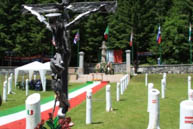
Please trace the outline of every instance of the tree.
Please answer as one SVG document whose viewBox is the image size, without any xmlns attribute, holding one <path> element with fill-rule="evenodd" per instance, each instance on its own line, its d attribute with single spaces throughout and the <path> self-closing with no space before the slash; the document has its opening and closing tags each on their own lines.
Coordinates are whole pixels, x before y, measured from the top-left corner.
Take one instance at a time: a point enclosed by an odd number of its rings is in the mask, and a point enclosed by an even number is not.
<svg viewBox="0 0 193 129">
<path fill-rule="evenodd" d="M 163 62 L 168 64 L 185 63 L 189 63 L 189 54 L 188 31 L 189 23 L 192 23 L 193 0 L 170 0 L 172 1 L 164 0 L 118 0 L 118 7 L 115 13 L 110 15 L 102 14 L 94 14 L 84 19 L 72 29 L 71 35 L 71 39 L 72 44 L 75 33 L 79 30 L 80 32 L 80 50 L 85 52 L 86 56 L 85 57 L 86 62 L 99 62 L 98 58 L 98 54 L 100 54 L 100 50 L 101 44 L 104 39 L 103 35 L 108 24 L 109 28 L 109 38 L 107 42 L 108 49 L 121 49 L 123 50 L 130 49 L 129 42 L 131 30 L 133 30 L 134 34 L 133 40 L 135 60 L 140 60 L 140 63 L 146 63 L 155 64 L 157 59 L 159 56 L 159 47 L 156 41 L 158 26 L 161 25 L 162 41 L 161 45 L 162 51 Z M 21 5 L 24 4 L 50 3 L 57 2 L 62 2 L 57 0 L 1 0 L 0 3 L 0 58 L 3 59 L 6 51 L 12 51 L 19 56 L 28 56 L 40 54 L 45 55 L 51 55 L 53 49 L 51 42 L 51 34 L 45 27 L 45 25 L 37 21 L 36 17 L 29 15 L 24 17 L 21 13 Z M 70 65 L 76 64 L 77 52 L 77 45 L 72 45 L 72 64 Z M 138 58 L 137 53 L 147 51 L 152 52 L 154 56 L 146 58 L 142 57 Z M 70 2 L 96 1 L 100 0 L 73 0 Z M 77 15 L 76 13 L 71 15 Z"/>
<path fill-rule="evenodd" d="M 163 23 L 162 37 L 163 41 L 161 47 L 162 45 L 162 51 L 164 62 L 168 64 L 187 63 L 189 62 L 189 52 L 188 35 L 189 19 L 189 15 L 190 9 L 192 12 L 192 9 L 189 8 L 187 2 L 189 1 L 187 0 L 184 1 L 174 0 L 171 8 L 168 12 L 168 15 L 165 16 L 165 20 Z"/>
</svg>

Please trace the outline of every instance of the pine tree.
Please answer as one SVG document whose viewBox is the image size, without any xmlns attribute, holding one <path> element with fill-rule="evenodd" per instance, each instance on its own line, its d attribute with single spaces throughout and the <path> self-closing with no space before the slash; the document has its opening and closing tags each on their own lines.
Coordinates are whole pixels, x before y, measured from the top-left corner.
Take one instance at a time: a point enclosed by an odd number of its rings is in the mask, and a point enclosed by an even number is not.
<svg viewBox="0 0 193 129">
<path fill-rule="evenodd" d="M 167 64 L 180 63 L 188 63 L 189 61 L 189 51 L 188 36 L 189 18 L 189 11 L 192 12 L 192 10 L 186 5 L 188 5 L 187 2 L 189 1 L 184 1 L 174 0 L 173 3 L 172 7 L 169 11 L 168 15 L 167 15 L 164 23 L 163 24 L 162 36 L 163 38 L 162 48 L 163 54 L 163 58 Z"/>
</svg>

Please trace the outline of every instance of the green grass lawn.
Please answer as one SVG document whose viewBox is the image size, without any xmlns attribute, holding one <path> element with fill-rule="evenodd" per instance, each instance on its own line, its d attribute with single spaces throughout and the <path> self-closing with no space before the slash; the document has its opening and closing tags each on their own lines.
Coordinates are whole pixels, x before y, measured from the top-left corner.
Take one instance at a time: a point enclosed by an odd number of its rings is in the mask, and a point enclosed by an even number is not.
<svg viewBox="0 0 193 129">
<path fill-rule="evenodd" d="M 111 84 L 112 104 L 114 111 L 110 112 L 105 112 L 105 88 L 93 95 L 93 124 L 89 125 L 85 125 L 85 106 L 86 106 L 85 102 L 73 109 L 69 111 L 68 115 L 72 117 L 72 119 L 75 124 L 74 129 L 146 129 L 148 125 L 149 118 L 149 114 L 147 112 L 147 88 L 144 84 L 144 75 L 139 75 L 135 77 L 132 77 L 128 88 L 121 97 L 121 101 L 116 103 L 116 84 Z M 187 99 L 187 74 L 174 75 L 170 74 L 171 75 L 167 75 L 167 82 L 166 99 L 160 99 L 160 127 L 163 129 L 179 129 L 179 111 L 180 105 L 179 107 L 181 101 Z M 153 75 L 149 75 L 149 82 L 154 83 L 154 87 L 160 90 L 161 85 L 161 81 L 162 75 L 155 74 Z"/>
<path fill-rule="evenodd" d="M 75 124 L 74 129 L 146 129 L 148 125 L 149 114 L 147 112 L 147 87 L 145 87 L 144 74 L 142 74 L 131 78 L 128 88 L 121 97 L 121 101 L 116 102 L 116 84 L 112 82 L 111 87 L 112 105 L 114 110 L 111 112 L 106 112 L 105 107 L 105 88 L 101 89 L 100 91 L 93 95 L 92 100 L 93 98 L 93 107 L 92 112 L 93 110 L 92 119 L 93 123 L 90 125 L 85 124 L 85 110 L 86 105 L 85 100 L 83 103 L 69 111 L 67 115 L 71 116 L 72 120 Z M 187 99 L 187 80 L 188 74 L 168 74 L 167 77 L 167 82 L 166 99 L 160 99 L 160 125 L 161 129 L 179 129 L 179 110 L 181 101 Z M 14 91 L 18 94 L 8 96 L 8 102 L 4 103 L 0 108 L 2 110 L 7 108 L 12 107 L 20 103 L 25 103 L 25 92 L 16 90 Z M 160 74 L 153 74 L 149 75 L 148 82 L 154 83 L 154 87 L 160 90 L 161 85 L 161 81 L 162 75 Z M 40 92 L 42 98 L 46 97 L 53 96 L 53 91 L 49 91 L 45 92 Z M 70 84 L 72 87 L 76 87 L 78 85 Z M 2 94 L 2 88 L 1 86 L 0 91 Z M 30 91 L 31 93 L 35 91 Z M 193 77 L 192 73 L 191 76 Z"/>
</svg>

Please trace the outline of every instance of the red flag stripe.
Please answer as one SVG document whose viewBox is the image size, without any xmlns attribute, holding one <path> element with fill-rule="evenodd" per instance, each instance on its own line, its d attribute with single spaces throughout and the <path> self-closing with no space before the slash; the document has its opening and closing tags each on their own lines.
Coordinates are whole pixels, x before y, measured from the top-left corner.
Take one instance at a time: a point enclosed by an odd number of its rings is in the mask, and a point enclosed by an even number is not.
<svg viewBox="0 0 193 129">
<path fill-rule="evenodd" d="M 130 42 L 130 46 L 131 48 L 133 44 L 131 43 L 133 42 Z"/>
<path fill-rule="evenodd" d="M 109 39 L 108 38 L 108 35 L 106 33 L 104 36 L 105 40 Z"/>
</svg>

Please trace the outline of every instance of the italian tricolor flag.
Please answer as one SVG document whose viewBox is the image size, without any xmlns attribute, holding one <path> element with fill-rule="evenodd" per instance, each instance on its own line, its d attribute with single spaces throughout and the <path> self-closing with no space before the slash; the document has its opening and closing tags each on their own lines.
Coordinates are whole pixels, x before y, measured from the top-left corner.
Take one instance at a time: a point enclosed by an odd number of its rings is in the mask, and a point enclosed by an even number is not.
<svg viewBox="0 0 193 129">
<path fill-rule="evenodd" d="M 29 115 L 33 115 L 34 113 L 34 111 L 32 110 L 27 110 L 27 114 Z"/>
<path fill-rule="evenodd" d="M 107 26 L 105 32 L 104 33 L 104 37 L 106 41 L 108 39 L 109 31 L 109 26 Z"/>
</svg>

